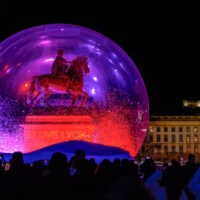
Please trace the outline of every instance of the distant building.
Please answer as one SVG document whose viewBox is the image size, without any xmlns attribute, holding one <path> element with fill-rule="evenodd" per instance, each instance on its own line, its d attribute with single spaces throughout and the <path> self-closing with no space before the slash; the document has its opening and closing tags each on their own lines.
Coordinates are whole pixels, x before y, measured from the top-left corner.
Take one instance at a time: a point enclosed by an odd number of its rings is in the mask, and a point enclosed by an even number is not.
<svg viewBox="0 0 200 200">
<path fill-rule="evenodd" d="M 184 107 L 188 107 L 199 108 L 200 106 L 200 101 L 193 101 L 183 100 L 183 105 Z"/>
<path fill-rule="evenodd" d="M 200 160 L 200 116 L 151 116 L 150 118 L 148 131 L 143 145 L 140 150 L 138 156 L 140 157 L 151 156 L 155 160 L 170 160 L 174 158 L 178 160 L 182 159 L 186 160 L 189 154 L 194 154 L 199 162 Z"/>
</svg>

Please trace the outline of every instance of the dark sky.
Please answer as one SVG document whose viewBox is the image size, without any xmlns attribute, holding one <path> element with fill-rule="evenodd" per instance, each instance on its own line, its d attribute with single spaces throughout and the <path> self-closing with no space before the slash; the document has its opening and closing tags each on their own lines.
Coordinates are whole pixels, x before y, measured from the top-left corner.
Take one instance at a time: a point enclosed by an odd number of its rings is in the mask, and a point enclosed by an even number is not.
<svg viewBox="0 0 200 200">
<path fill-rule="evenodd" d="M 57 1 L 50 3 L 50 1 L 38 4 L 34 2 L 28 1 L 23 6 L 18 2 L 13 5 L 10 1 L 1 5 L 0 20 L 1 24 L 0 33 L 0 41 L 19 31 L 23 30 L 30 27 L 44 24 L 59 23 L 74 24 L 87 27 L 100 32 L 114 41 L 124 49 L 133 60 L 137 66 L 145 82 L 149 98 L 150 106 L 150 114 L 160 114 L 177 113 L 181 110 L 183 99 L 194 100 L 200 99 L 200 74 L 198 69 L 200 68 L 199 56 L 199 52 L 200 45 L 199 41 L 200 33 L 199 29 L 200 21 L 199 10 L 197 5 L 191 3 L 174 5 L 166 5 L 145 3 L 147 4 L 130 3 L 134 1 L 123 1 L 119 2 L 109 0 L 105 1 Z"/>
</svg>

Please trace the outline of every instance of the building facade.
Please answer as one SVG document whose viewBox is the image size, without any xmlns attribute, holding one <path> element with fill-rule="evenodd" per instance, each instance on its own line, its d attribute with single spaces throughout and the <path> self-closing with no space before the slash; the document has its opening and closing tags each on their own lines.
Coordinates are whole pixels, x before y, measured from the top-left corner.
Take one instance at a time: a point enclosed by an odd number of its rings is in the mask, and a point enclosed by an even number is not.
<svg viewBox="0 0 200 200">
<path fill-rule="evenodd" d="M 194 154 L 199 162 L 200 160 L 200 116 L 151 116 L 150 118 L 148 131 L 143 145 L 140 150 L 138 156 L 142 157 L 147 156 L 151 156 L 155 160 L 169 160 L 173 159 L 182 160 L 186 160 L 189 154 Z"/>
</svg>

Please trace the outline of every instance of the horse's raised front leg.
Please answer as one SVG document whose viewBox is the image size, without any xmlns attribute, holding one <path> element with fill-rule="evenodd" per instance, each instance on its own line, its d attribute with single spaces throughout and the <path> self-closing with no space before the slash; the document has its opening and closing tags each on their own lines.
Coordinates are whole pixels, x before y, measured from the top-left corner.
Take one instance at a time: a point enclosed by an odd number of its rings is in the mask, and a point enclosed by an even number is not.
<svg viewBox="0 0 200 200">
<path fill-rule="evenodd" d="M 78 92 L 80 93 L 78 94 L 83 96 L 83 101 L 81 103 L 80 102 L 78 106 L 83 106 L 86 102 L 88 98 L 88 94 L 85 92 L 81 90 Z"/>
</svg>

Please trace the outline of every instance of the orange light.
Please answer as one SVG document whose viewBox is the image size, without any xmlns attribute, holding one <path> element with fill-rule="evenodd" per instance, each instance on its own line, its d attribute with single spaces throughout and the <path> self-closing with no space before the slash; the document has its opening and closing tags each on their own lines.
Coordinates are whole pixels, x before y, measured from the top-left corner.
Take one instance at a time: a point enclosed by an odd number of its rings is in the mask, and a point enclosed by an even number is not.
<svg viewBox="0 0 200 200">
<path fill-rule="evenodd" d="M 28 83 L 27 82 L 24 86 L 27 88 L 28 87 Z"/>
</svg>

